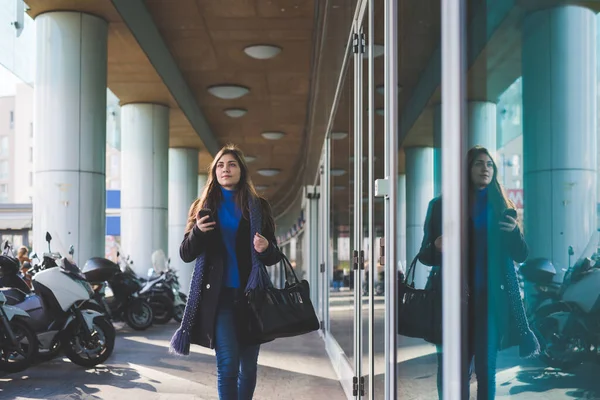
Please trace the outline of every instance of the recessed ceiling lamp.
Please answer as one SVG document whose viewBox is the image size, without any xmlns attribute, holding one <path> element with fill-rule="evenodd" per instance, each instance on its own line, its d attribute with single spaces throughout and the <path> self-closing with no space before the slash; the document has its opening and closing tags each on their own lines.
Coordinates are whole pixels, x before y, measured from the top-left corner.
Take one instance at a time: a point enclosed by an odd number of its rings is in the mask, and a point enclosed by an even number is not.
<svg viewBox="0 0 600 400">
<path fill-rule="evenodd" d="M 346 174 L 346 170 L 342 169 L 331 169 L 331 171 L 330 171 L 332 176 L 344 176 L 342 175 Z"/>
<path fill-rule="evenodd" d="M 257 171 L 260 175 L 270 177 L 278 175 L 281 172 L 280 169 L 261 169 Z"/>
<path fill-rule="evenodd" d="M 380 108 L 375 110 L 376 114 L 380 116 L 384 116 L 385 115 L 384 110 L 383 108 Z"/>
<path fill-rule="evenodd" d="M 245 48 L 244 52 L 249 56 L 256 59 L 270 59 L 276 57 L 283 50 L 279 47 L 274 45 L 253 45 Z"/>
<path fill-rule="evenodd" d="M 383 55 L 384 53 L 384 45 L 376 44 L 374 46 L 374 58 L 377 58 Z M 369 55 L 368 44 L 365 47 L 365 51 L 363 55 L 363 58 L 368 58 Z"/>
<path fill-rule="evenodd" d="M 255 156 L 245 155 L 244 158 L 246 162 L 246 163 L 250 163 L 255 161 L 257 157 Z"/>
<path fill-rule="evenodd" d="M 232 118 L 239 118 L 244 116 L 245 114 L 246 116 L 247 111 L 246 109 L 236 108 L 225 109 L 224 111 L 226 115 Z"/>
<path fill-rule="evenodd" d="M 258 185 L 254 187 L 256 188 L 254 189 L 261 191 L 263 191 L 269 188 L 268 187 L 267 185 Z"/>
<path fill-rule="evenodd" d="M 342 185 L 336 185 L 335 187 L 334 185 L 334 190 L 338 191 L 342 191 L 346 189 L 346 187 Z"/>
<path fill-rule="evenodd" d="M 331 134 L 331 138 L 334 140 L 340 140 L 345 139 L 348 135 L 348 133 L 346 132 L 332 132 Z"/>
<path fill-rule="evenodd" d="M 278 140 L 284 137 L 285 135 L 285 133 L 281 132 L 264 132 L 260 135 L 264 136 L 262 137 L 269 140 Z"/>
<path fill-rule="evenodd" d="M 232 85 L 224 84 L 222 85 L 215 85 L 208 88 L 209 93 L 218 98 L 223 99 L 236 99 L 242 97 L 251 91 L 247 87 L 236 85 Z"/>
</svg>

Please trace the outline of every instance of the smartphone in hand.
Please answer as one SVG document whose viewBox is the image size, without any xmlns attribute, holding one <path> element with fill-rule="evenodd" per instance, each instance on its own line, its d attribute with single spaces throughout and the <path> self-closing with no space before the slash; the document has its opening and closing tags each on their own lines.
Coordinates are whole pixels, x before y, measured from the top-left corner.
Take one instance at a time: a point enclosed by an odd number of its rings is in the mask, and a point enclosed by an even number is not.
<svg viewBox="0 0 600 400">
<path fill-rule="evenodd" d="M 512 208 L 509 208 L 504 211 L 504 215 L 505 217 L 508 216 L 512 217 L 514 219 L 518 218 L 517 217 L 517 210 Z"/>
<path fill-rule="evenodd" d="M 211 210 L 207 208 L 203 208 L 199 211 L 198 216 L 198 220 L 206 216 L 210 216 L 209 217 L 206 221 L 203 222 L 206 223 L 213 222 L 213 220 L 211 216 Z"/>
</svg>

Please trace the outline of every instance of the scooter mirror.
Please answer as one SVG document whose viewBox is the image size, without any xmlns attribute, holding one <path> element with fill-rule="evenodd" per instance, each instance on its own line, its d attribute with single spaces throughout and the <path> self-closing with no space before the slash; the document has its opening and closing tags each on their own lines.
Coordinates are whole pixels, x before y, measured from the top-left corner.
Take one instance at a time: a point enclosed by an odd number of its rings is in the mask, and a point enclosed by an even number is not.
<svg viewBox="0 0 600 400">
<path fill-rule="evenodd" d="M 50 233 L 48 232 L 46 232 L 45 240 L 48 242 L 50 242 L 52 239 L 52 237 Z"/>
<path fill-rule="evenodd" d="M 75 250 L 74 251 L 74 247 L 72 244 L 69 248 L 69 249 L 68 253 L 72 256 L 73 255 Z"/>
<path fill-rule="evenodd" d="M 6 250 L 7 249 L 10 247 L 9 241 L 7 239 L 4 243 L 3 248 L 4 249 Z"/>
</svg>

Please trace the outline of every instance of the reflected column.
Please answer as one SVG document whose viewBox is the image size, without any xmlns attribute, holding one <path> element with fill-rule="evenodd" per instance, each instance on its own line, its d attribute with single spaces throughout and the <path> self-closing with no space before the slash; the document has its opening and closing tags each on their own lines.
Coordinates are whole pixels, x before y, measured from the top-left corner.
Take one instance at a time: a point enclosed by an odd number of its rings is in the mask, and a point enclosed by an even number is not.
<svg viewBox="0 0 600 400">
<path fill-rule="evenodd" d="M 45 234 L 47 230 L 53 235 L 53 250 L 65 254 L 70 244 L 75 246 L 75 260 L 80 266 L 91 257 L 105 256 L 106 179 L 105 175 L 106 153 L 106 104 L 108 23 L 101 18 L 78 12 L 47 12 L 36 17 L 36 53 L 37 63 L 34 96 L 34 159 L 33 213 L 34 243 L 39 252 L 43 251 L 45 244 Z"/>
<path fill-rule="evenodd" d="M 410 147 L 405 149 L 406 159 L 406 259 L 409 264 L 419 252 L 423 236 L 423 226 L 426 216 L 429 202 L 434 198 L 434 152 L 432 147 Z M 418 264 L 415 275 L 415 288 L 424 288 L 428 274 L 428 268 Z"/>
<path fill-rule="evenodd" d="M 151 266 L 151 256 L 154 251 L 161 250 L 166 254 L 168 245 L 168 224 L 167 220 L 168 192 L 168 155 L 169 133 L 169 108 L 163 105 L 134 103 L 122 106 L 122 143 L 121 147 L 122 169 L 121 175 L 122 185 L 122 206 L 121 210 L 122 232 L 121 244 L 124 254 L 129 254 L 134 262 L 133 268 L 140 276 L 146 276 L 148 270 Z"/>
<path fill-rule="evenodd" d="M 399 263 L 398 268 L 405 271 L 408 266 L 406 257 L 407 251 L 407 224 L 406 203 L 407 199 L 406 192 L 406 175 L 401 173 L 398 177 L 397 215 L 397 251 Z"/>
<path fill-rule="evenodd" d="M 559 270 L 568 266 L 568 247 L 573 246 L 577 257 L 587 244 L 596 228 L 597 142 L 597 66 L 596 15 L 591 10 L 577 6 L 562 6 L 533 12 L 526 16 L 523 23 L 522 54 L 523 93 L 524 207 L 525 231 L 530 250 L 529 257 L 549 257 Z"/>
<path fill-rule="evenodd" d="M 208 175 L 206 174 L 198 174 L 197 181 L 197 195 L 199 199 L 201 197 L 208 179 Z"/>
</svg>

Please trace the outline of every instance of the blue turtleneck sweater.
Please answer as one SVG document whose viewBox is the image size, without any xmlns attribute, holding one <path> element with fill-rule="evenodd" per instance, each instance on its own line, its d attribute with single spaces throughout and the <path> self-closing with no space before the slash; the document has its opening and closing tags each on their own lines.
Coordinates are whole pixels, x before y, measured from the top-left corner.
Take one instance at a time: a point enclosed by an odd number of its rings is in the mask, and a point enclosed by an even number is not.
<svg viewBox="0 0 600 400">
<path fill-rule="evenodd" d="M 235 201 L 235 191 L 230 191 L 221 187 L 223 198 L 218 210 L 219 227 L 226 251 L 225 264 L 224 287 L 235 288 L 240 288 L 240 280 L 236 250 L 236 245 L 237 233 L 242 213 Z"/>
<path fill-rule="evenodd" d="M 474 263 L 473 267 L 474 279 L 474 289 L 475 293 L 487 292 L 487 269 L 488 225 L 489 212 L 488 191 L 486 188 L 477 192 L 471 213 L 471 217 L 473 222 L 474 232 Z"/>
</svg>

